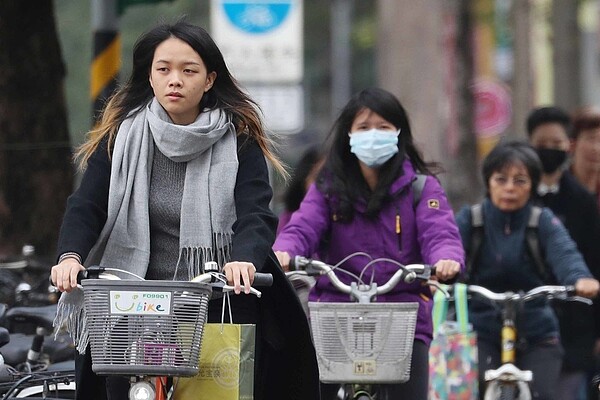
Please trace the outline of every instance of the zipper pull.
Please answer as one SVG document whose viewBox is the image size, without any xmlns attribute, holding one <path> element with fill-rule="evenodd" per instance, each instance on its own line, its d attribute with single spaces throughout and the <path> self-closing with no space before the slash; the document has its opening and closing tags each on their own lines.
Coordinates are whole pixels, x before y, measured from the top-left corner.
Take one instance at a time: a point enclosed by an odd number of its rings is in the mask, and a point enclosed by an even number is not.
<svg viewBox="0 0 600 400">
<path fill-rule="evenodd" d="M 397 235 L 398 247 L 399 251 L 402 251 L 401 232 L 401 220 L 398 210 L 396 215 L 395 222 L 395 230 Z"/>
<path fill-rule="evenodd" d="M 511 232 L 510 223 L 508 222 L 505 223 L 504 231 L 505 235 L 510 235 Z"/>
</svg>

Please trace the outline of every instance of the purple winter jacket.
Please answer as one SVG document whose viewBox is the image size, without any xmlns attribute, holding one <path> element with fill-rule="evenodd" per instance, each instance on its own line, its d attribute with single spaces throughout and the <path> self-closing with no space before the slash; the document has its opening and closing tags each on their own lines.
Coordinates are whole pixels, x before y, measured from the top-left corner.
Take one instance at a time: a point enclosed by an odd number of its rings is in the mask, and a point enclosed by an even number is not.
<svg viewBox="0 0 600 400">
<path fill-rule="evenodd" d="M 300 255 L 307 256 L 316 252 L 323 237 L 329 236 L 327 251 L 321 254 L 323 262 L 334 265 L 352 253 L 364 252 L 375 258 L 392 258 L 405 265 L 412 263 L 434 264 L 441 259 L 456 260 L 464 268 L 464 252 L 455 219 L 444 192 L 436 178 L 428 175 L 418 205 L 414 208 L 411 182 L 416 178 L 414 169 L 409 160 L 403 163 L 404 174 L 391 185 L 390 192 L 394 200 L 385 205 L 376 219 L 368 219 L 364 214 L 366 202 L 362 201 L 355 205 L 354 219 L 348 223 L 336 221 L 332 203 L 312 184 L 299 208 L 292 216 L 290 221 L 279 234 L 273 246 L 274 250 L 287 251 L 291 256 Z M 388 294 L 378 296 L 377 301 L 390 302 L 419 302 L 419 307 L 415 338 L 429 344 L 432 337 L 432 296 L 429 286 L 415 282 L 411 284 L 401 283 Z M 320 277 L 309 295 L 309 301 L 346 302 L 351 301 L 348 295 L 341 293 L 334 288 L 327 277 Z M 398 267 L 391 263 L 375 263 L 364 273 L 363 280 L 369 282 L 372 275 L 379 286 L 388 281 Z M 364 256 L 354 256 L 339 266 L 359 276 L 368 261 Z M 341 280 L 349 285 L 351 278 L 345 274 L 338 274 Z M 400 217 L 401 233 L 397 233 L 396 216 Z"/>
</svg>

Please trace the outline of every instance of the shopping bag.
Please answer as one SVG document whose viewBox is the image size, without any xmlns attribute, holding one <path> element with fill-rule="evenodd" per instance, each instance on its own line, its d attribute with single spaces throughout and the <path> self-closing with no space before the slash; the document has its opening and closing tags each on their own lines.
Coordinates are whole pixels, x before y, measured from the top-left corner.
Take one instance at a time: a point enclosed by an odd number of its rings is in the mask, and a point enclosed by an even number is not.
<svg viewBox="0 0 600 400">
<path fill-rule="evenodd" d="M 478 362 L 476 334 L 468 322 L 468 312 L 466 294 L 466 284 L 455 284 L 455 299 L 456 321 L 446 321 L 448 301 L 442 291 L 438 290 L 434 296 L 433 320 L 434 326 L 434 337 L 430 347 L 429 358 L 429 400 L 478 400 Z"/>
<path fill-rule="evenodd" d="M 196 376 L 189 378 L 180 378 L 176 380 L 173 400 L 252 400 L 254 387 L 255 324 L 206 323 L 204 328 L 199 363 L 199 372 Z"/>
</svg>

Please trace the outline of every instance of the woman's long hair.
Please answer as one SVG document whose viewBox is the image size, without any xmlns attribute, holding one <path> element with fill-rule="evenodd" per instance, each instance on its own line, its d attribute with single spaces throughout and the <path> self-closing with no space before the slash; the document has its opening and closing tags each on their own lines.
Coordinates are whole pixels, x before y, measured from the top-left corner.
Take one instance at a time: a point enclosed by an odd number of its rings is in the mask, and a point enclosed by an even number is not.
<svg viewBox="0 0 600 400">
<path fill-rule="evenodd" d="M 149 102 L 154 95 L 149 82 L 149 76 L 155 50 L 161 43 L 172 37 L 177 38 L 187 43 L 201 56 L 208 73 L 216 71 L 216 79 L 211 89 L 203 95 L 199 110 L 206 108 L 212 109 L 219 108 L 231 115 L 238 134 L 246 133 L 258 143 L 265 155 L 277 170 L 286 176 L 286 171 L 271 149 L 271 142 L 266 134 L 261 120 L 259 107 L 239 86 L 228 70 L 221 52 L 209 34 L 203 28 L 187 23 L 182 19 L 173 24 L 160 24 L 139 37 L 134 47 L 132 72 L 127 82 L 123 85 L 111 96 L 102 112 L 99 124 L 88 133 L 88 140 L 77 150 L 75 157 L 79 159 L 81 168 L 85 168 L 87 161 L 102 140 L 108 136 L 108 147 L 110 152 L 120 125 L 130 112 L 139 110 Z"/>
<path fill-rule="evenodd" d="M 342 220 L 348 221 L 352 220 L 354 213 L 354 205 L 357 199 L 362 198 L 367 201 L 367 208 L 366 215 L 372 217 L 377 216 L 389 194 L 390 185 L 403 173 L 402 165 L 407 156 L 418 173 L 427 174 L 433 174 L 433 169 L 439 166 L 434 163 L 426 163 L 421 154 L 414 144 L 408 116 L 404 108 L 396 97 L 389 92 L 379 88 L 367 88 L 354 95 L 343 109 L 334 124 L 329 135 L 329 149 L 325 166 L 319 177 L 317 184 L 321 191 L 336 199 L 337 203 L 336 216 Z M 373 111 L 400 130 L 398 144 L 399 152 L 379 168 L 378 182 L 376 188 L 371 191 L 362 175 L 357 157 L 350 151 L 349 136 L 352 124 L 358 113 L 366 109 Z"/>
</svg>

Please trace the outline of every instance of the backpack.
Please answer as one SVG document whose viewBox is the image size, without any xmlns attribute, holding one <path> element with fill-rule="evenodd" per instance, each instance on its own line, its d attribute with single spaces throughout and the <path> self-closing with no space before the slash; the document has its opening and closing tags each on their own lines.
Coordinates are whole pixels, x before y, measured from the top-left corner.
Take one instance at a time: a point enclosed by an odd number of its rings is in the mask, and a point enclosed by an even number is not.
<svg viewBox="0 0 600 400">
<path fill-rule="evenodd" d="M 412 181 L 412 185 L 411 183 L 413 194 L 413 209 L 417 209 L 416 208 L 421 198 L 422 193 L 425 183 L 427 175 L 423 174 L 416 174 L 416 179 Z"/>
<path fill-rule="evenodd" d="M 537 206 L 532 206 L 530 215 L 525 232 L 525 239 L 528 253 L 532 259 L 538 274 L 544 282 L 548 282 L 550 277 L 547 272 L 546 264 L 542 255 L 541 246 L 539 240 L 539 220 L 542 212 L 542 208 Z M 471 223 L 472 229 L 471 234 L 470 253 L 466 263 L 466 276 L 468 280 L 473 276 L 474 270 L 474 263 L 478 256 L 483 241 L 484 231 L 484 218 L 482 204 L 480 203 L 471 206 Z"/>
</svg>

